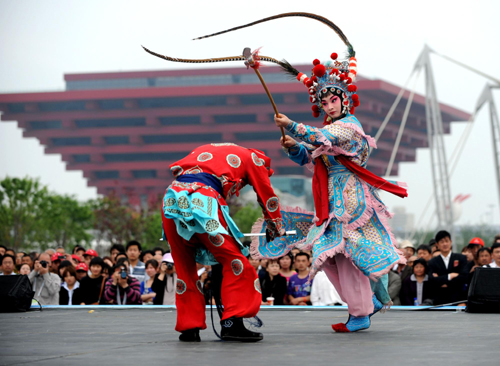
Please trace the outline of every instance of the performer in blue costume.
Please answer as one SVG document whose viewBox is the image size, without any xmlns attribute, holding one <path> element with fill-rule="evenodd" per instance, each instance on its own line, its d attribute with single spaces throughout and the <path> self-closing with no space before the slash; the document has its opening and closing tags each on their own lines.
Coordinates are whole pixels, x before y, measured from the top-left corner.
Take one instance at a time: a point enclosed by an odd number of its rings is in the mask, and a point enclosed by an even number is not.
<svg viewBox="0 0 500 366">
<path fill-rule="evenodd" d="M 370 326 L 370 316 L 382 308 L 383 304 L 390 305 L 390 299 L 387 292 L 387 274 L 394 265 L 405 261 L 389 228 L 387 220 L 391 215 L 377 193 L 377 188 L 386 189 L 381 184 L 388 186 L 393 193 L 404 196 L 406 192 L 396 184 L 384 181 L 365 170 L 371 147 L 376 147 L 374 139 L 364 133 L 362 126 L 353 114 L 355 107 L 359 105 L 359 98 L 356 93 L 357 89 L 353 84 L 357 71 L 357 62 L 353 55 L 348 62 L 336 62 L 337 54 L 331 54 L 332 61 L 322 64 L 315 59 L 311 80 L 303 75 L 297 76 L 309 87 L 315 118 L 324 112 L 324 128 L 317 128 L 292 121 L 285 115 L 275 116 L 276 125 L 287 129 L 300 143 L 287 135 L 282 144 L 291 160 L 314 171 L 313 188 L 315 199 L 316 216 L 302 248 L 313 251 L 311 278 L 318 270 L 323 270 L 348 306 L 350 317 L 347 323 L 336 324 L 331 327 L 338 332 L 349 332 L 366 329 Z"/>
</svg>

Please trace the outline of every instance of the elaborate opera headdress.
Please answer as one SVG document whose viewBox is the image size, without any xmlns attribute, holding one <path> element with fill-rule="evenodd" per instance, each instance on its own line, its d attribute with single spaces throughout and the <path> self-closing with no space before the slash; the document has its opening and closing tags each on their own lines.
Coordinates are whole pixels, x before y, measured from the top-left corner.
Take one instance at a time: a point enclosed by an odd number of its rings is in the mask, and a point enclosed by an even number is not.
<svg viewBox="0 0 500 366">
<path fill-rule="evenodd" d="M 197 38 L 195 40 L 207 38 L 229 32 L 248 27 L 261 23 L 281 18 L 290 17 L 305 17 L 317 20 L 330 27 L 340 37 L 347 47 L 347 61 L 337 61 L 338 56 L 335 52 L 331 54 L 331 59 L 323 63 L 316 59 L 313 62 L 314 67 L 312 70 L 311 78 L 297 70 L 285 60 L 279 61 L 271 57 L 258 55 L 256 51 L 253 54 L 257 67 L 260 61 L 266 61 L 278 64 L 287 73 L 303 83 L 309 89 L 310 101 L 314 104 L 312 108 L 314 117 L 319 117 L 322 111 L 321 96 L 330 91 L 334 94 L 341 97 L 343 105 L 342 110 L 342 114 L 354 113 L 355 109 L 359 104 L 359 96 L 356 94 L 357 88 L 354 84 L 357 74 L 357 63 L 353 47 L 343 33 L 342 30 L 329 20 L 321 16 L 315 14 L 298 12 L 290 12 L 276 15 L 233 28 Z M 191 63 L 204 63 L 234 61 L 246 61 L 245 56 L 236 56 L 206 59 L 182 59 L 161 55 L 144 48 L 149 53 L 169 61 Z"/>
</svg>

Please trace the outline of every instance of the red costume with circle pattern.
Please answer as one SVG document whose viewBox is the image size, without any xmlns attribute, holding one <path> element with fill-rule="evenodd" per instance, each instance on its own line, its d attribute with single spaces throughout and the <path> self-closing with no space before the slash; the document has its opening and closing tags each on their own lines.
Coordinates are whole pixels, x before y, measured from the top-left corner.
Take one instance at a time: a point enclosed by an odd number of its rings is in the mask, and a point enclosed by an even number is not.
<svg viewBox="0 0 500 366">
<path fill-rule="evenodd" d="M 219 205 L 218 217 L 220 225 L 228 231 L 228 235 L 221 234 L 195 233 L 188 241 L 179 234 L 175 220 L 166 216 L 164 210 L 162 216 L 165 235 L 170 245 L 178 277 L 176 289 L 177 322 L 176 330 L 182 332 L 191 329 L 205 329 L 205 305 L 202 287 L 197 275 L 195 258 L 197 246 L 202 245 L 212 253 L 215 258 L 223 267 L 223 279 L 221 292 L 222 302 L 224 306 L 223 320 L 233 317 L 242 318 L 254 317 L 259 311 L 261 300 L 260 284 L 256 272 L 242 252 L 239 243 L 230 233 L 227 222 L 220 207 L 228 205 L 225 200 L 233 195 L 239 195 L 239 190 L 249 183 L 254 189 L 265 218 L 274 236 L 278 236 L 282 226 L 279 201 L 271 186 L 269 178 L 273 173 L 270 167 L 270 160 L 263 152 L 228 143 L 202 145 L 184 158 L 169 166 L 175 178 L 186 174 L 208 173 L 216 177 L 221 183 L 223 194 L 222 196 L 213 189 L 203 184 L 194 183 L 186 185 L 173 183 L 169 188 L 176 191 L 185 190 L 190 194 L 193 189 L 198 193 L 216 199 Z"/>
</svg>

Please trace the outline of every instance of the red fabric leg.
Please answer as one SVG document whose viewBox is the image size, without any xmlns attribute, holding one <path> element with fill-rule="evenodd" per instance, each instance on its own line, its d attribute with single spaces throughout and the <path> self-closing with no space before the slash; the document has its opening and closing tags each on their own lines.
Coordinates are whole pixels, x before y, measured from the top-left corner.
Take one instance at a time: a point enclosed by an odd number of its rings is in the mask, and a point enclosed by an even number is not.
<svg viewBox="0 0 500 366">
<path fill-rule="evenodd" d="M 194 246 L 177 234 L 176 226 L 173 220 L 162 217 L 164 231 L 171 249 L 171 253 L 175 264 L 176 271 L 178 276 L 176 290 L 177 323 L 175 329 L 177 331 L 182 332 L 186 330 L 197 328 L 202 329 L 206 329 L 205 316 L 205 300 L 199 283 L 197 287 L 198 277 L 196 267 Z"/>
<path fill-rule="evenodd" d="M 259 311 L 262 297 L 259 280 L 256 272 L 247 259 L 241 252 L 238 244 L 232 236 L 224 235 L 219 235 L 216 239 L 210 238 L 208 234 L 198 234 L 197 236 L 223 267 L 223 276 L 221 292 L 222 302 L 224 307 L 223 320 L 232 317 L 254 317 Z M 222 217 L 219 221 L 224 224 Z"/>
</svg>

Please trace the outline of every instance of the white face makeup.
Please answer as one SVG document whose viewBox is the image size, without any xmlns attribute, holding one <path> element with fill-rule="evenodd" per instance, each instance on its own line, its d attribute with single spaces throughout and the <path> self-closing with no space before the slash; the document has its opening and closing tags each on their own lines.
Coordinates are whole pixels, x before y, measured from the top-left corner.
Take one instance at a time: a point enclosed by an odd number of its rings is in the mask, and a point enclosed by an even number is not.
<svg viewBox="0 0 500 366">
<path fill-rule="evenodd" d="M 336 96 L 330 92 L 328 94 L 321 99 L 321 102 L 323 109 L 327 115 L 333 119 L 339 118 L 342 112 L 342 106 L 340 97 Z"/>
</svg>

